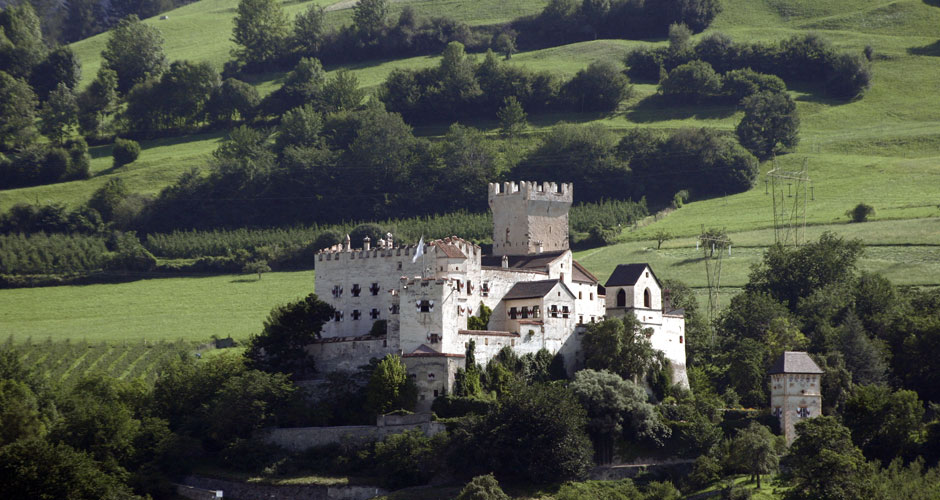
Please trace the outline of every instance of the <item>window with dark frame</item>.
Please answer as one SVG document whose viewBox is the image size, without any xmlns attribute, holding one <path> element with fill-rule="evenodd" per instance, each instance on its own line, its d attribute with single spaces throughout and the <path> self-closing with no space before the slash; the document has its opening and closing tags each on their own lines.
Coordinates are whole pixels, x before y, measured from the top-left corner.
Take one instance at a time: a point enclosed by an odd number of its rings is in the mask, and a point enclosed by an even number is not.
<svg viewBox="0 0 940 500">
<path fill-rule="evenodd" d="M 361 315 L 360 311 L 358 309 L 354 309 L 352 312 L 351 316 L 354 321 L 358 321 L 360 319 Z"/>
<path fill-rule="evenodd" d="M 380 290 L 378 283 L 372 283 L 372 284 L 369 290 L 373 296 L 377 296 Z"/>
<path fill-rule="evenodd" d="M 378 318 L 380 314 L 378 309 L 374 308 L 372 310 L 371 308 L 370 315 L 371 319 L 375 320 L 378 319 Z"/>
<path fill-rule="evenodd" d="M 359 285 L 360 284 L 354 284 L 351 289 L 352 296 L 355 297 L 359 297 L 360 295 L 361 289 Z"/>
</svg>

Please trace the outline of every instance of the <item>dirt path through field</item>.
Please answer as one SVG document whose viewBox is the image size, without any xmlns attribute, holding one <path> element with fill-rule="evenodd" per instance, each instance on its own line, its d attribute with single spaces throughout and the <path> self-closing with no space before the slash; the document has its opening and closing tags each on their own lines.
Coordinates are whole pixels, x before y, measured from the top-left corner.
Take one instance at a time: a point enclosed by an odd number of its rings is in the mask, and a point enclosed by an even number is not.
<svg viewBox="0 0 940 500">
<path fill-rule="evenodd" d="M 354 7 L 358 2 L 360 0 L 344 0 L 328 6 L 323 11 L 335 11 L 347 9 Z M 405 0 L 389 0 L 390 3 L 400 2 Z"/>
</svg>

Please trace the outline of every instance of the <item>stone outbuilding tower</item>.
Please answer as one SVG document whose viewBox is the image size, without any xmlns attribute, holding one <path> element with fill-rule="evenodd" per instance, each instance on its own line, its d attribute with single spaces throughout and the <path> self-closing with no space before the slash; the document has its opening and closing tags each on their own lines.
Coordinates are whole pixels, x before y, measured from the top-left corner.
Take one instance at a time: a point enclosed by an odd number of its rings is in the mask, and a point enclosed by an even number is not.
<svg viewBox="0 0 940 500">
<path fill-rule="evenodd" d="M 573 189 L 570 183 L 539 182 L 502 183 L 489 183 L 488 202 L 494 216 L 493 241 L 492 254 L 496 256 L 509 255 L 529 255 L 569 250 L 568 221 L 568 213 L 573 200 Z"/>
<path fill-rule="evenodd" d="M 793 426 L 803 418 L 812 418 L 822 415 L 821 376 L 823 372 L 806 352 L 798 352 L 786 351 L 776 360 L 770 371 L 771 405 L 772 414 L 779 418 L 781 430 L 786 438 L 788 446 L 797 437 Z"/>
</svg>

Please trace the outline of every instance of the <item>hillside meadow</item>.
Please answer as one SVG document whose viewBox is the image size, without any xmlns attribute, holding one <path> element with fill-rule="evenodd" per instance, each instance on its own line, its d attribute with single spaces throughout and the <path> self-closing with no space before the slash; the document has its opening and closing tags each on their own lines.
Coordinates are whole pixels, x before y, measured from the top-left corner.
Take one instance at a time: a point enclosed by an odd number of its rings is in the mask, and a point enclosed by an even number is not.
<svg viewBox="0 0 940 500">
<path fill-rule="evenodd" d="M 801 115 L 801 143 L 793 153 L 779 157 L 776 166 L 787 169 L 808 168 L 814 199 L 807 202 L 807 238 L 816 238 L 824 229 L 864 240 L 869 247 L 859 265 L 865 270 L 881 272 L 900 285 L 940 286 L 940 106 L 936 106 L 937 76 L 940 72 L 940 8 L 932 1 L 835 0 L 827 3 L 804 0 L 723 0 L 724 9 L 706 33 L 720 31 L 739 41 L 777 41 L 809 30 L 821 34 L 840 49 L 860 53 L 867 44 L 874 48 L 872 89 L 861 99 L 846 103 L 826 98 L 820 88 L 798 86 L 790 89 Z M 268 273 L 258 283 L 242 276 L 151 279 L 126 284 L 1 291 L 0 331 L 12 333 L 18 342 L 28 338 L 117 339 L 204 339 L 212 335 L 242 337 L 258 330 L 270 307 L 312 291 L 313 271 L 298 273 Z M 748 270 L 772 241 L 773 212 L 762 177 L 749 192 L 706 200 L 695 200 L 652 224 L 622 233 L 619 244 L 576 253 L 576 257 L 603 280 L 618 262 L 650 262 L 660 277 L 679 279 L 694 287 L 705 287 L 704 267 L 694 238 L 703 227 L 728 229 L 735 246 L 723 262 L 722 282 L 730 292 L 746 283 Z M 0 192 L 0 211 L 18 202 L 81 204 L 110 177 L 122 177 L 132 191 L 154 194 L 191 168 L 203 166 L 225 133 L 211 133 L 142 142 L 143 151 L 137 163 L 112 170 L 109 146 L 92 147 L 92 179 Z M 636 95 L 611 114 L 550 114 L 530 117 L 530 133 L 540 134 L 559 122 L 598 123 L 619 132 L 639 127 L 667 130 L 682 127 L 713 127 L 732 132 L 743 114 L 731 106 L 662 106 L 655 98 L 655 82 L 635 82 Z M 164 33 L 168 58 L 208 61 L 220 68 L 229 55 L 232 22 L 236 3 L 232 0 L 204 0 L 170 12 L 168 20 L 147 19 Z M 620 60 L 633 47 L 665 45 L 665 41 L 598 40 L 516 54 L 508 63 L 569 76 L 596 60 Z M 422 0 L 392 3 L 392 19 L 408 4 L 421 16 L 446 15 L 474 25 L 498 23 L 539 11 L 547 2 L 539 0 L 512 2 L 509 9 L 501 1 Z M 375 89 L 393 69 L 430 67 L 438 64 L 439 57 L 424 56 L 391 61 L 369 61 L 348 66 L 366 88 Z M 72 45 L 82 58 L 85 81 L 96 73 L 106 33 Z M 845 212 L 862 201 L 875 207 L 873 222 L 848 225 Z M 263 94 L 277 89 L 284 74 L 270 74 L 251 79 Z M 350 9 L 328 12 L 328 23 L 335 26 L 351 21 Z M 656 250 L 652 235 L 662 229 L 677 237 Z M 314 2 L 284 2 L 285 10 L 293 16 Z M 417 129 L 421 135 L 441 134 L 447 124 Z M 471 123 L 495 135 L 496 120 Z M 773 162 L 764 162 L 762 173 L 774 167 Z M 314 0 L 327 8 L 336 2 Z"/>
</svg>

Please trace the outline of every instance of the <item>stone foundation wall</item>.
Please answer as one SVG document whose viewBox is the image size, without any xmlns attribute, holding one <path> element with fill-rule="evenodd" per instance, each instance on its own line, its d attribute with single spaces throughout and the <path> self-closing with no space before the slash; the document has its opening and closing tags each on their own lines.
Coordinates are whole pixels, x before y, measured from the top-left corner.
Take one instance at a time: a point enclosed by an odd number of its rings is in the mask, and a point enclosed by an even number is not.
<svg viewBox="0 0 940 500">
<path fill-rule="evenodd" d="M 389 435 L 402 433 L 407 430 L 417 429 L 429 437 L 446 430 L 442 423 L 428 421 L 426 416 L 425 421 L 421 423 L 412 423 L 369 426 L 344 426 L 324 427 L 280 428 L 263 431 L 261 437 L 264 442 L 277 445 L 292 452 L 304 451 L 310 448 L 336 443 L 362 444 L 384 440 Z"/>
<path fill-rule="evenodd" d="M 223 491 L 224 499 L 245 500 L 268 500 L 274 498 L 281 500 L 365 500 L 388 493 L 384 489 L 372 486 L 336 486 L 314 485 L 276 485 L 248 483 L 197 476 L 190 476 L 185 479 L 186 485 L 199 488 Z"/>
</svg>

